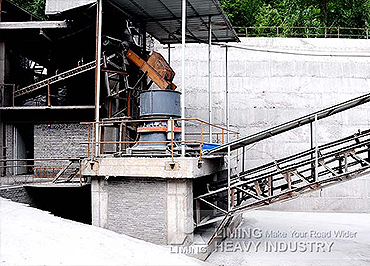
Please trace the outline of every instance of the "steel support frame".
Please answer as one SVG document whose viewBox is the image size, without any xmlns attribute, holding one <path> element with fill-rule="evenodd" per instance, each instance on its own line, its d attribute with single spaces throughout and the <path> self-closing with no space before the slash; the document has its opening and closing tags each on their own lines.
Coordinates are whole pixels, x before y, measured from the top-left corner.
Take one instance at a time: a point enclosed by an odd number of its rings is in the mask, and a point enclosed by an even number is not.
<svg viewBox="0 0 370 266">
<path fill-rule="evenodd" d="M 182 31 L 181 29 L 182 35 L 181 39 L 182 47 L 182 60 L 181 65 L 182 63 L 181 85 L 182 89 L 181 100 L 181 129 L 182 127 L 181 136 L 181 156 L 185 158 L 185 119 L 185 96 L 186 92 L 185 83 L 185 55 L 186 33 L 186 16 L 187 16 L 186 12 L 187 0 L 182 0 Z"/>
<path fill-rule="evenodd" d="M 101 78 L 101 66 L 100 62 L 102 61 L 102 31 L 103 3 L 102 5 L 103 0 L 97 0 L 96 29 L 96 49 L 95 66 L 96 64 L 95 73 L 95 133 L 94 137 L 95 147 L 95 157 L 98 157 L 100 148 L 99 146 L 100 132 L 99 124 L 100 118 L 100 100 Z"/>
<path fill-rule="evenodd" d="M 231 142 L 230 141 L 230 134 L 229 130 L 230 128 L 229 121 L 230 117 L 229 106 L 229 92 L 228 71 L 228 46 L 225 46 L 225 122 L 227 130 L 227 143 Z M 227 156 L 227 177 L 228 185 L 227 196 L 228 194 L 227 201 L 227 209 L 228 213 L 230 211 L 232 207 L 231 190 L 230 186 L 231 184 L 231 151 L 230 147 L 228 147 Z"/>
<path fill-rule="evenodd" d="M 235 190 L 240 200 L 234 207 L 228 204 L 231 208 L 221 208 L 215 204 L 215 209 L 219 211 L 221 216 L 232 217 L 236 214 L 242 212 L 300 196 L 301 194 L 310 192 L 335 184 L 352 179 L 370 172 L 370 165 L 368 156 L 370 149 L 370 130 L 369 130 L 320 146 L 316 145 L 311 149 L 279 160 L 279 163 L 271 163 L 252 169 L 240 174 L 238 181 L 231 185 L 228 177 L 228 186 L 206 193 L 195 198 L 195 200 L 206 202 L 208 198 L 217 197 L 219 198 L 228 193 L 227 200 L 230 204 L 230 191 Z M 316 180 L 312 180 L 311 175 L 314 167 L 315 170 Z M 219 230 L 216 230 L 210 241 L 216 237 Z M 344 164 L 336 162 L 344 160 Z M 197 224 L 198 227 L 203 224 Z"/>
<path fill-rule="evenodd" d="M 212 106 L 213 104 L 212 94 L 211 85 L 211 55 L 212 35 L 212 18 L 213 17 L 209 16 L 208 25 L 208 59 L 207 64 L 208 74 L 207 85 L 208 89 L 209 111 L 209 123 L 212 124 L 213 122 Z M 209 142 L 212 143 L 213 143 L 213 135 L 212 128 L 213 127 L 209 126 Z"/>
</svg>

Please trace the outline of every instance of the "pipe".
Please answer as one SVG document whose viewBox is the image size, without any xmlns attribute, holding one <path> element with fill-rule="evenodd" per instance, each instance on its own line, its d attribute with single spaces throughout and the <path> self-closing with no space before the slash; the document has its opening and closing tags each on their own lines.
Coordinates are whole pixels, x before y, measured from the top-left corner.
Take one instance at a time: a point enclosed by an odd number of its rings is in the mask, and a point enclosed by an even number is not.
<svg viewBox="0 0 370 266">
<path fill-rule="evenodd" d="M 170 51 L 171 47 L 170 44 L 166 45 L 169 47 L 167 47 L 168 51 L 168 63 L 170 66 L 171 62 L 171 56 Z"/>
<path fill-rule="evenodd" d="M 185 41 L 186 35 L 186 0 L 182 0 L 182 73 L 181 82 L 182 86 L 181 103 L 181 119 L 182 117 L 181 124 L 182 129 L 181 136 L 181 141 L 182 139 L 181 148 L 181 156 L 185 158 L 185 119 L 185 92 L 186 94 L 185 87 L 185 47 L 186 39 Z"/>
<path fill-rule="evenodd" d="M 225 93 L 226 93 L 225 98 L 225 117 L 227 133 L 227 143 L 231 142 L 230 141 L 230 127 L 229 122 L 230 116 L 229 103 L 229 99 L 228 74 L 228 46 L 225 46 L 225 82 L 226 80 L 225 88 L 226 86 Z"/>
<path fill-rule="evenodd" d="M 230 141 L 229 122 L 229 101 L 228 80 L 228 48 L 229 47 L 225 46 L 225 94 L 226 92 L 225 99 L 225 116 L 226 122 L 225 120 L 227 131 L 227 143 L 231 142 Z M 227 171 L 228 185 L 228 209 L 227 207 L 228 213 L 231 209 L 231 191 L 230 187 L 231 183 L 231 149 L 229 144 L 228 149 L 227 161 L 228 167 Z"/>
<path fill-rule="evenodd" d="M 211 83 L 211 51 L 212 35 L 212 31 L 211 16 L 209 16 L 208 33 L 208 37 L 209 41 L 208 46 L 208 62 L 207 66 L 208 70 L 208 80 L 207 80 L 209 99 L 209 122 L 211 125 L 213 121 L 212 116 L 212 102 Z M 209 126 L 209 142 L 212 143 L 212 126 Z"/>
<path fill-rule="evenodd" d="M 101 59 L 102 43 L 101 39 L 102 33 L 102 0 L 97 0 L 97 6 L 96 29 L 96 58 L 95 80 L 95 157 L 98 157 L 99 153 L 99 130 L 100 110 L 100 103 L 101 69 Z"/>
</svg>

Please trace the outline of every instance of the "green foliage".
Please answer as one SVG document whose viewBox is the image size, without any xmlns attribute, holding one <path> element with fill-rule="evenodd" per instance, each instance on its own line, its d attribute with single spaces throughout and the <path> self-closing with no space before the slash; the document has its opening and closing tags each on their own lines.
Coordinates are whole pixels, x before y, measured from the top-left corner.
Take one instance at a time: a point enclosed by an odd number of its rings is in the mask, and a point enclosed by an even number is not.
<svg viewBox="0 0 370 266">
<path fill-rule="evenodd" d="M 234 26 L 245 26 L 252 25 L 256 22 L 255 19 L 255 15 L 263 4 L 263 0 L 220 0 L 221 4 L 226 13 L 229 17 L 231 22 Z"/>
<path fill-rule="evenodd" d="M 370 0 L 334 0 L 330 1 L 326 0 L 328 1 L 327 26 L 342 27 L 364 27 L 369 20 L 370 14 Z"/>
<path fill-rule="evenodd" d="M 294 34 L 298 35 L 304 33 L 297 29 L 293 31 L 286 28 L 293 27 L 304 27 L 305 34 L 321 34 L 322 29 L 312 29 L 311 27 L 319 28 L 322 27 L 340 27 L 363 28 L 367 26 L 370 19 L 370 0 L 282 0 L 278 1 L 268 0 L 221 0 L 222 5 L 234 26 L 249 27 L 249 26 L 260 27 L 259 33 L 266 33 L 267 29 L 262 27 L 273 26 L 281 28 L 280 34 Z"/>
<path fill-rule="evenodd" d="M 41 18 L 45 18 L 45 0 L 9 0 L 11 1 Z"/>
<path fill-rule="evenodd" d="M 307 30 L 305 29 L 292 29 L 292 27 L 319 27 L 324 26 L 320 19 L 320 10 L 317 6 L 308 4 L 302 1 L 292 0 L 285 0 L 270 4 L 264 4 L 256 15 L 256 26 L 262 27 L 262 28 L 258 30 L 258 34 L 265 34 L 269 31 L 274 35 L 277 31 L 269 29 L 263 28 L 264 27 L 273 26 L 280 27 L 279 36 L 297 36 L 304 35 L 308 33 L 312 34 L 312 29 Z"/>
</svg>

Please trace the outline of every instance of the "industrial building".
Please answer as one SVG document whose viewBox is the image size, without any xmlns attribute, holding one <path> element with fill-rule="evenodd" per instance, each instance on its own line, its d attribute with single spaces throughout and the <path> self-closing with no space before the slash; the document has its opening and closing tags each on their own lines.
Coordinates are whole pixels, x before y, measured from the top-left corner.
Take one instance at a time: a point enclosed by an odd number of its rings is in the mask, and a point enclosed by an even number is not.
<svg viewBox="0 0 370 266">
<path fill-rule="evenodd" d="M 261 207 L 281 210 L 370 212 L 370 181 L 366 179 L 370 166 L 370 135 L 366 104 L 370 101 L 368 51 L 368 40 L 294 40 L 255 38 L 239 39 L 218 1 L 175 1 L 114 0 L 46 1 L 47 20 L 40 19 L 7 0 L 1 2 L 0 43 L 0 161 L 1 185 L 0 196 L 14 198 L 54 212 L 58 215 L 94 225 L 162 245 L 201 246 L 208 251 L 197 256 L 204 259 L 224 237 L 223 230 L 232 231 L 241 221 L 241 213 Z M 305 196 L 285 204 L 280 203 L 295 198 L 312 191 L 314 196 Z M 321 189 L 338 183 L 346 183 L 326 190 Z"/>
</svg>

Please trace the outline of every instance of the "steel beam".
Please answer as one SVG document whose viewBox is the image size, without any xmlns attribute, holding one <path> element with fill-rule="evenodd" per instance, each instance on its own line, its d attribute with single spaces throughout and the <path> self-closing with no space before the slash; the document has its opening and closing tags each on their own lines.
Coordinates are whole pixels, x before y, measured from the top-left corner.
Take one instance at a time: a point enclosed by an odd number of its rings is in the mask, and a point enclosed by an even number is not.
<svg viewBox="0 0 370 266">
<path fill-rule="evenodd" d="M 68 23 L 65 19 L 64 21 L 34 21 L 14 22 L 0 22 L 0 30 L 14 30 L 33 29 L 54 29 L 67 28 L 69 27 Z"/>
</svg>

